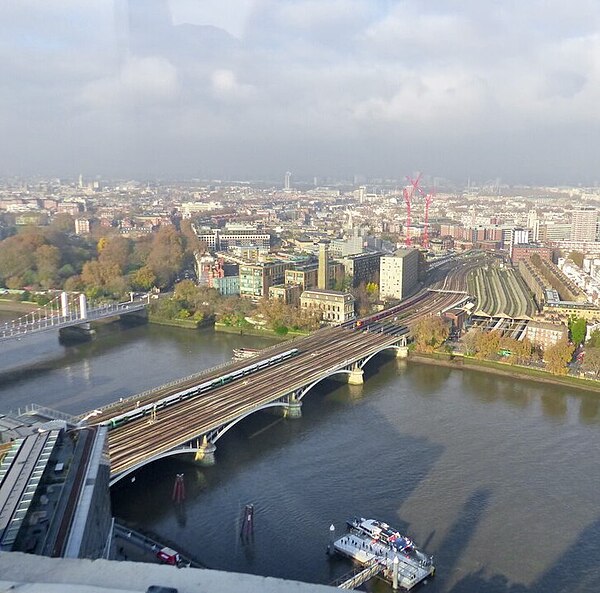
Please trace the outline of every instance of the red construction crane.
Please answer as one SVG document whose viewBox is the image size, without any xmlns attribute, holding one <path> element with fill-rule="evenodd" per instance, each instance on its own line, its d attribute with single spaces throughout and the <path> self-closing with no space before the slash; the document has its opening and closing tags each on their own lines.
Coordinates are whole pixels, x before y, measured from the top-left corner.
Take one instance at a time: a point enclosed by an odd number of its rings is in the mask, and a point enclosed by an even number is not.
<svg viewBox="0 0 600 593">
<path fill-rule="evenodd" d="M 406 233 L 405 242 L 407 246 L 411 246 L 411 240 L 409 232 L 411 221 L 411 195 L 406 187 L 403 190 L 403 196 L 405 201 L 407 213 L 406 214 Z"/>
<path fill-rule="evenodd" d="M 435 189 L 433 189 L 432 192 L 425 195 L 425 204 L 424 227 L 423 239 L 422 243 L 424 248 L 429 248 L 429 237 L 428 233 L 429 221 L 429 208 L 434 199 L 435 193 Z"/>
<path fill-rule="evenodd" d="M 419 173 L 415 180 L 407 176 L 406 179 L 411 183 L 410 187 L 408 186 L 403 189 L 403 194 L 407 209 L 406 228 L 406 245 L 411 246 L 410 228 L 411 220 L 411 206 L 413 197 L 416 191 L 423 194 L 423 192 L 419 185 L 421 177 Z"/>
</svg>

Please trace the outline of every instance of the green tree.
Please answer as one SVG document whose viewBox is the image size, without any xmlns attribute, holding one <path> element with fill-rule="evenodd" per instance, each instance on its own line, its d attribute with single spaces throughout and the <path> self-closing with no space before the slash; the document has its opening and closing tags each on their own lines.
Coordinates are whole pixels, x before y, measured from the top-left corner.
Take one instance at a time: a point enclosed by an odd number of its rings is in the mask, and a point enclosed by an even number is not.
<svg viewBox="0 0 600 593">
<path fill-rule="evenodd" d="M 53 219 L 50 225 L 51 230 L 54 230 L 63 233 L 74 233 L 75 229 L 74 217 L 72 215 L 65 213 L 58 213 Z"/>
<path fill-rule="evenodd" d="M 190 280 L 184 280 L 176 284 L 175 283 L 173 298 L 181 302 L 182 305 L 188 309 L 195 310 L 199 295 L 197 286 Z"/>
<path fill-rule="evenodd" d="M 571 341 L 577 346 L 581 344 L 584 340 L 586 335 L 587 323 L 585 318 L 575 316 L 571 316 L 569 319 L 568 325 L 571 337 Z"/>
<path fill-rule="evenodd" d="M 60 249 L 51 245 L 44 244 L 39 247 L 34 254 L 35 263 L 37 270 L 38 281 L 43 288 L 51 288 L 56 286 L 59 278 L 59 267 L 61 259 Z"/>
</svg>

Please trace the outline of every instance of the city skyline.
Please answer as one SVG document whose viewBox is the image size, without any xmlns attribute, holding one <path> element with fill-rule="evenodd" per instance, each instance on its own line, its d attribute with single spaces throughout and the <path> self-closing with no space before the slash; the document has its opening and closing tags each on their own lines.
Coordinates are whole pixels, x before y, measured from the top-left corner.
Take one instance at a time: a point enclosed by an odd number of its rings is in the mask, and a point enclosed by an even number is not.
<svg viewBox="0 0 600 593">
<path fill-rule="evenodd" d="M 199 3 L 182 0 L 61 2 L 43 3 L 34 0 L 3 7 L 0 70 L 6 83 L 0 94 L 0 175 L 102 176 L 109 178 L 173 178 L 282 179 L 283 171 L 293 171 L 293 179 L 320 177 L 351 178 L 356 172 L 368 178 L 402 178 L 406 172 L 420 170 L 451 179 L 500 179 L 509 184 L 556 185 L 593 185 L 599 180 L 597 99 L 600 94 L 600 7 L 585 0 L 566 5 L 553 1 L 488 7 L 470 1 L 453 11 L 443 2 L 428 3 L 355 0 L 329 1 L 209 0 Z"/>
</svg>

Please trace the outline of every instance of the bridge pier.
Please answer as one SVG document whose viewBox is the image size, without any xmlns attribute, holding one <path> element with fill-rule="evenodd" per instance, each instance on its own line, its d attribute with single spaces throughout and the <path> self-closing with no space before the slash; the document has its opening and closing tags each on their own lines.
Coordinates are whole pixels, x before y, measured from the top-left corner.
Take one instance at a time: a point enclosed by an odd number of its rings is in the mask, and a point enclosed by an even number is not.
<svg viewBox="0 0 600 593">
<path fill-rule="evenodd" d="M 407 358 L 409 353 L 408 347 L 406 346 L 400 346 L 396 348 L 396 357 L 399 358 Z"/>
<path fill-rule="evenodd" d="M 203 439 L 202 444 L 198 448 L 195 457 L 195 461 L 199 462 L 203 466 L 212 466 L 216 464 L 215 458 L 215 454 L 216 448 L 215 444 L 209 441 L 206 436 Z"/>
<path fill-rule="evenodd" d="M 356 364 L 348 375 L 348 381 L 347 379 L 348 384 L 353 385 L 362 385 L 364 382 L 364 370 L 357 365 Z"/>
<path fill-rule="evenodd" d="M 293 396 L 289 398 L 289 401 L 284 410 L 284 418 L 297 419 L 302 417 L 302 412 L 301 410 L 302 402 Z"/>
<path fill-rule="evenodd" d="M 64 327 L 59 329 L 59 340 L 62 342 L 83 342 L 92 340 L 96 332 L 96 330 L 92 328 L 90 322 L 85 322 L 80 324 Z"/>
</svg>

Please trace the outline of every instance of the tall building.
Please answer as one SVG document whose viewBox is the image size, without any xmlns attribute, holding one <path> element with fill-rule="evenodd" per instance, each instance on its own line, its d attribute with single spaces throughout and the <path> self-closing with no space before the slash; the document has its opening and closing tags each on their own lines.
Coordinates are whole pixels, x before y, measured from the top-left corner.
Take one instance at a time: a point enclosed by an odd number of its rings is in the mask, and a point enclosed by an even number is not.
<svg viewBox="0 0 600 593">
<path fill-rule="evenodd" d="M 419 255 L 418 249 L 401 249 L 396 252 L 394 256 L 383 256 L 380 260 L 380 298 L 384 299 L 388 298 L 397 299 L 405 298 L 418 285 Z"/>
<path fill-rule="evenodd" d="M 538 218 L 537 212 L 534 208 L 528 211 L 527 220 L 527 228 L 530 229 L 532 241 L 535 242 L 539 241 L 540 222 Z"/>
<path fill-rule="evenodd" d="M 342 259 L 346 274 L 351 278 L 352 286 L 356 288 L 362 283 L 366 284 L 372 282 L 379 284 L 380 261 L 382 254 L 381 252 L 368 252 L 368 253 L 354 254 Z"/>
<path fill-rule="evenodd" d="M 329 259 L 329 241 L 321 241 L 319 245 L 318 278 L 317 287 L 324 290 L 328 288 L 328 279 L 329 275 L 328 271 Z"/>
<path fill-rule="evenodd" d="M 291 189 L 291 172 L 287 171 L 285 174 L 284 179 L 284 190 L 286 190 L 286 191 Z"/>
<path fill-rule="evenodd" d="M 571 241 L 595 241 L 597 236 L 598 211 L 594 208 L 589 207 L 585 207 L 572 211 Z"/>
</svg>

